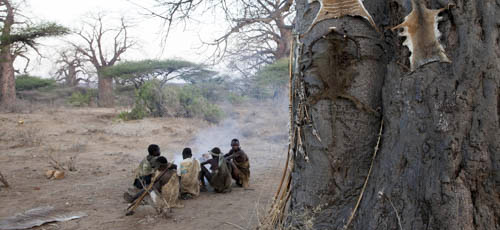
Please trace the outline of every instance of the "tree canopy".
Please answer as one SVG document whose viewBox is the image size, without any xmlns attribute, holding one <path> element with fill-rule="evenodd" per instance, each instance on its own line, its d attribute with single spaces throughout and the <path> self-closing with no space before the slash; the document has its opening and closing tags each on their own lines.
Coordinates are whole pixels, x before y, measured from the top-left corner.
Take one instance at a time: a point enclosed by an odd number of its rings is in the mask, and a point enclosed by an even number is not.
<svg viewBox="0 0 500 230">
<path fill-rule="evenodd" d="M 21 43 L 26 45 L 32 48 L 36 49 L 36 44 L 37 46 L 36 40 L 43 37 L 58 36 L 65 35 L 70 33 L 69 29 L 56 23 L 50 22 L 46 22 L 44 23 L 31 25 L 21 28 L 19 28 L 11 32 L 11 34 L 2 34 L 0 41 L 0 45 L 3 46 L 16 43 Z"/>
<path fill-rule="evenodd" d="M 119 63 L 111 67 L 108 67 L 102 70 L 101 74 L 105 77 L 114 77 L 119 83 L 124 85 L 131 84 L 138 88 L 146 82 L 152 80 L 157 80 L 162 85 L 171 80 L 176 78 L 180 78 L 192 83 L 203 78 L 214 76 L 216 72 L 207 69 L 202 65 L 187 61 L 170 59 L 164 60 L 155 60 L 147 59 L 149 60 L 129 61 Z"/>
<path fill-rule="evenodd" d="M 289 60 L 286 58 L 284 58 L 279 60 L 272 64 L 264 66 L 261 70 L 257 72 L 256 76 L 256 80 L 259 85 L 265 86 L 269 86 L 275 88 L 281 87 L 285 86 L 288 82 L 289 76 Z"/>
</svg>

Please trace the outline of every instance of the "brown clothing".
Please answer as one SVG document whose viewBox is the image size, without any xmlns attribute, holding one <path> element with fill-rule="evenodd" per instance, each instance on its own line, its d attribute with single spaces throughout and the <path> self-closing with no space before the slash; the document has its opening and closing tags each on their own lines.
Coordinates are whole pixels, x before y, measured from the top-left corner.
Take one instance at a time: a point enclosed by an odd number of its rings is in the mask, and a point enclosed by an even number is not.
<svg viewBox="0 0 500 230">
<path fill-rule="evenodd" d="M 249 184 L 250 174 L 250 166 L 249 161 L 247 161 L 242 163 L 236 162 L 238 161 L 233 161 L 239 172 L 237 176 L 237 179 L 240 184 L 245 188 L 248 188 Z"/>
<path fill-rule="evenodd" d="M 231 161 L 232 158 L 232 162 L 236 168 L 237 169 L 233 169 L 233 174 L 232 172 L 233 179 L 234 179 L 241 185 L 245 188 L 247 188 L 249 183 L 250 175 L 250 168 L 249 159 L 245 152 L 241 149 L 235 150 L 231 149 L 229 153 L 224 156 Z"/>
<path fill-rule="evenodd" d="M 178 176 L 174 175 L 170 179 L 167 184 L 163 185 L 162 189 L 161 190 L 161 195 L 165 201 L 166 201 L 170 208 L 181 208 L 185 207 L 179 202 L 179 194 L 180 196 L 179 187 L 179 180 Z"/>
<path fill-rule="evenodd" d="M 216 192 L 222 193 L 231 191 L 231 186 L 232 182 L 230 169 L 228 167 L 226 159 L 222 159 L 221 163 L 216 159 L 210 159 L 202 164 L 202 165 L 209 164 L 211 165 L 210 170 L 211 168 L 211 175 L 209 179 L 209 182 Z"/>
<path fill-rule="evenodd" d="M 225 154 L 224 157 L 229 160 L 232 159 L 235 161 L 240 163 L 247 162 L 249 159 L 246 153 L 240 148 L 241 149 L 235 150 L 232 149 L 228 152 L 230 153 Z"/>
<path fill-rule="evenodd" d="M 179 202 L 178 197 L 179 199 L 179 179 L 177 173 L 175 169 L 167 169 L 167 171 L 157 171 L 155 175 L 161 175 L 156 181 L 153 188 L 160 193 L 163 200 L 167 202 L 168 206 L 166 207 L 170 208 L 183 207 Z M 165 205 L 163 201 L 155 201 L 155 203 Z"/>
</svg>

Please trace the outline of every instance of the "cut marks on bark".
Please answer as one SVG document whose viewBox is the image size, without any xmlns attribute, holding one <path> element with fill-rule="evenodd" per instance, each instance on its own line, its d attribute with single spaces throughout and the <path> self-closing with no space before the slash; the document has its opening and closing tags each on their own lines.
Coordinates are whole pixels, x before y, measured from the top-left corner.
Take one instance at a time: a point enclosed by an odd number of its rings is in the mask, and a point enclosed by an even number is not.
<svg viewBox="0 0 500 230">
<path fill-rule="evenodd" d="M 308 0 L 309 4 L 315 2 L 319 2 L 320 8 L 315 18 L 308 29 L 304 34 L 306 34 L 318 23 L 325 20 L 339 18 L 345 16 L 358 16 L 362 17 L 368 21 L 378 32 L 379 30 L 370 14 L 363 5 L 362 0 Z"/>
<path fill-rule="evenodd" d="M 398 35 L 406 37 L 403 45 L 408 47 L 411 53 L 410 58 L 410 68 L 412 72 L 419 67 L 432 62 L 442 62 L 451 63 L 450 59 L 447 56 L 443 47 L 439 41 L 441 34 L 438 28 L 438 23 L 443 18 L 437 15 L 449 8 L 443 8 L 435 10 L 429 9 L 419 0 L 412 0 L 412 10 L 409 15 L 406 16 L 404 22 L 392 28 L 392 30 L 403 29 L 403 31 Z"/>
<path fill-rule="evenodd" d="M 378 112 L 362 102 L 355 97 L 347 93 L 347 89 L 350 88 L 355 77 L 358 74 L 355 69 L 355 63 L 360 59 L 355 55 L 351 54 L 347 49 L 351 40 L 348 36 L 344 35 L 344 36 L 331 35 L 322 37 L 328 41 L 328 47 L 325 52 L 318 54 L 317 58 L 313 61 L 313 67 L 323 85 L 322 91 L 310 97 L 309 103 L 315 104 L 321 100 L 326 99 L 334 101 L 340 98 L 349 100 L 355 105 L 357 109 L 379 116 Z M 358 44 L 356 44 L 356 50 L 358 50 Z"/>
</svg>

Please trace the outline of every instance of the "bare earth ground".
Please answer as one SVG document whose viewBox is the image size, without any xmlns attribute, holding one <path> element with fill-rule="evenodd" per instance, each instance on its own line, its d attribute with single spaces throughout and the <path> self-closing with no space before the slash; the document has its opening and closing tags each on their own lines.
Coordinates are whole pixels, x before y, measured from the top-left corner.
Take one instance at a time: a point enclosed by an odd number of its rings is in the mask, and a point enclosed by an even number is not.
<svg viewBox="0 0 500 230">
<path fill-rule="evenodd" d="M 149 118 L 144 120 L 123 122 L 116 119 L 119 111 L 112 109 L 82 108 L 69 108 L 47 109 L 29 114 L 0 114 L 0 170 L 12 186 L 8 190 L 0 186 L 0 219 L 33 208 L 49 205 L 66 210 L 87 212 L 88 217 L 67 222 L 45 225 L 35 229 L 219 229 L 239 229 L 225 222 L 234 223 L 246 229 L 254 228 L 265 212 L 280 180 L 287 143 L 287 133 L 286 108 L 267 103 L 247 107 L 238 106 L 229 114 L 229 120 L 215 127 L 201 120 L 172 118 Z M 236 136 L 241 139 L 242 146 L 251 159 L 251 191 L 234 187 L 230 194 L 203 193 L 195 200 L 181 201 L 185 208 L 172 210 L 168 218 L 155 218 L 155 210 L 146 206 L 140 208 L 134 216 L 125 216 L 126 203 L 122 200 L 122 194 L 131 186 L 134 170 L 145 155 L 147 146 L 152 143 L 159 144 L 163 154 L 170 160 L 180 153 L 185 146 L 191 146 L 196 153 L 205 152 L 215 146 L 202 146 L 206 144 L 219 145 L 224 152 L 228 152 L 230 139 Z M 44 173 L 50 168 L 49 153 L 61 162 L 65 162 L 70 156 L 76 156 L 76 172 L 67 172 L 64 180 L 47 180 Z M 23 120 L 25 124 L 18 124 L 18 120 Z"/>
</svg>

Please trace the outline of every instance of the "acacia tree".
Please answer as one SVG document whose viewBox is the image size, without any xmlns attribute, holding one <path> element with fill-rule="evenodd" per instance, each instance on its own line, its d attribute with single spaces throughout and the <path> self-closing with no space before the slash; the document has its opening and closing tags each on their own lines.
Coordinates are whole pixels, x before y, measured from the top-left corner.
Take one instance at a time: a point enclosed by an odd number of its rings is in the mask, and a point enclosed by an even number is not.
<svg viewBox="0 0 500 230">
<path fill-rule="evenodd" d="M 186 20 L 190 19 L 197 9 L 201 6 L 212 8 L 217 12 L 223 11 L 229 27 L 226 32 L 213 41 L 205 41 L 206 44 L 214 47 L 213 59 L 218 60 L 225 58 L 230 61 L 230 66 L 237 70 L 241 71 L 244 76 L 254 72 L 264 65 L 271 64 L 275 61 L 288 56 L 292 34 L 292 24 L 294 11 L 293 6 L 293 0 L 277 0 L 273 1 L 261 0 L 233 0 L 229 1 L 217 0 L 188 0 L 184 1 L 160 0 L 155 0 L 158 6 L 154 9 L 148 9 L 153 15 L 164 19 L 167 23 L 167 31 L 172 24 L 181 20 Z"/>
<path fill-rule="evenodd" d="M 89 72 L 87 69 L 85 64 L 87 60 L 83 54 L 76 49 L 71 48 L 60 51 L 59 53 L 59 57 L 56 61 L 57 68 L 55 72 L 57 82 L 58 81 L 64 81 L 64 84 L 68 86 L 77 86 L 81 81 L 89 83 L 91 80 L 89 76 Z"/>
<path fill-rule="evenodd" d="M 298 229 L 498 229 L 500 225 L 500 128 L 500 30 L 500 2 L 492 0 L 445 1 L 435 0 L 380 0 L 364 1 L 364 8 L 369 14 L 361 13 L 361 8 L 342 8 L 342 12 L 362 17 L 338 16 L 331 5 L 342 1 L 323 1 L 334 17 L 311 26 L 317 15 L 327 9 L 312 1 L 297 0 L 297 24 L 295 29 L 300 35 L 295 43 L 294 74 L 292 78 L 291 154 L 293 169 L 286 176 L 272 213 L 278 213 L 270 222 L 285 222 Z M 384 29 L 381 34 L 369 23 L 370 13 L 379 28 L 393 28 L 404 21 L 407 49 L 396 32 Z M 288 220 L 278 216 L 287 206 Z M 349 1 L 353 7 L 362 1 Z M 454 5 L 447 9 L 449 3 Z"/>
<path fill-rule="evenodd" d="M 126 61 L 104 69 L 99 73 L 104 77 L 114 77 L 119 84 L 126 85 L 133 85 L 136 89 L 137 96 L 136 101 L 135 108 L 143 106 L 147 109 L 150 114 L 156 117 L 160 117 L 164 116 L 166 112 L 165 105 L 164 86 L 169 81 L 178 78 L 188 81 L 193 81 L 197 78 L 201 78 L 217 74 L 217 72 L 211 71 L 201 65 L 186 61 L 180 60 L 143 60 L 139 61 Z"/>
<path fill-rule="evenodd" d="M 147 82 L 154 80 L 158 82 L 158 88 L 162 88 L 169 81 L 178 78 L 188 81 L 195 81 L 195 80 L 205 76 L 212 76 L 217 73 L 207 69 L 201 65 L 187 61 L 179 60 L 142 60 L 138 61 L 126 61 L 104 69 L 100 72 L 104 77 L 114 77 L 118 83 L 122 85 L 132 85 L 137 89 L 138 89 Z"/>
<path fill-rule="evenodd" d="M 23 57 L 27 59 L 27 64 L 29 64 L 29 58 L 24 55 L 30 48 L 38 52 L 36 40 L 43 37 L 56 36 L 64 35 L 68 33 L 67 29 L 54 23 L 34 24 L 27 19 L 22 19 L 23 18 L 19 13 L 20 4 L 16 5 L 11 0 L 0 0 L 0 8 L 2 9 L 0 12 L 0 28 L 1 32 L 0 39 L 0 105 L 9 106 L 14 104 L 16 100 L 15 79 L 15 70 L 13 64 L 17 57 Z M 17 17 L 19 16 L 22 20 Z"/>
<path fill-rule="evenodd" d="M 102 107 L 111 107 L 114 105 L 113 86 L 113 78 L 104 76 L 100 73 L 104 68 L 113 66 L 128 49 L 135 45 L 135 42 L 131 41 L 130 37 L 127 31 L 130 26 L 126 23 L 124 17 L 120 21 L 120 26 L 113 28 L 109 28 L 105 26 L 105 17 L 99 13 L 90 21 L 85 23 L 84 27 L 80 31 L 76 33 L 83 42 L 82 45 L 75 43 L 72 44 L 75 49 L 86 57 L 87 61 L 93 65 L 97 73 L 98 81 L 98 105 Z M 105 48 L 107 47 L 112 47 L 109 49 Z"/>
</svg>

